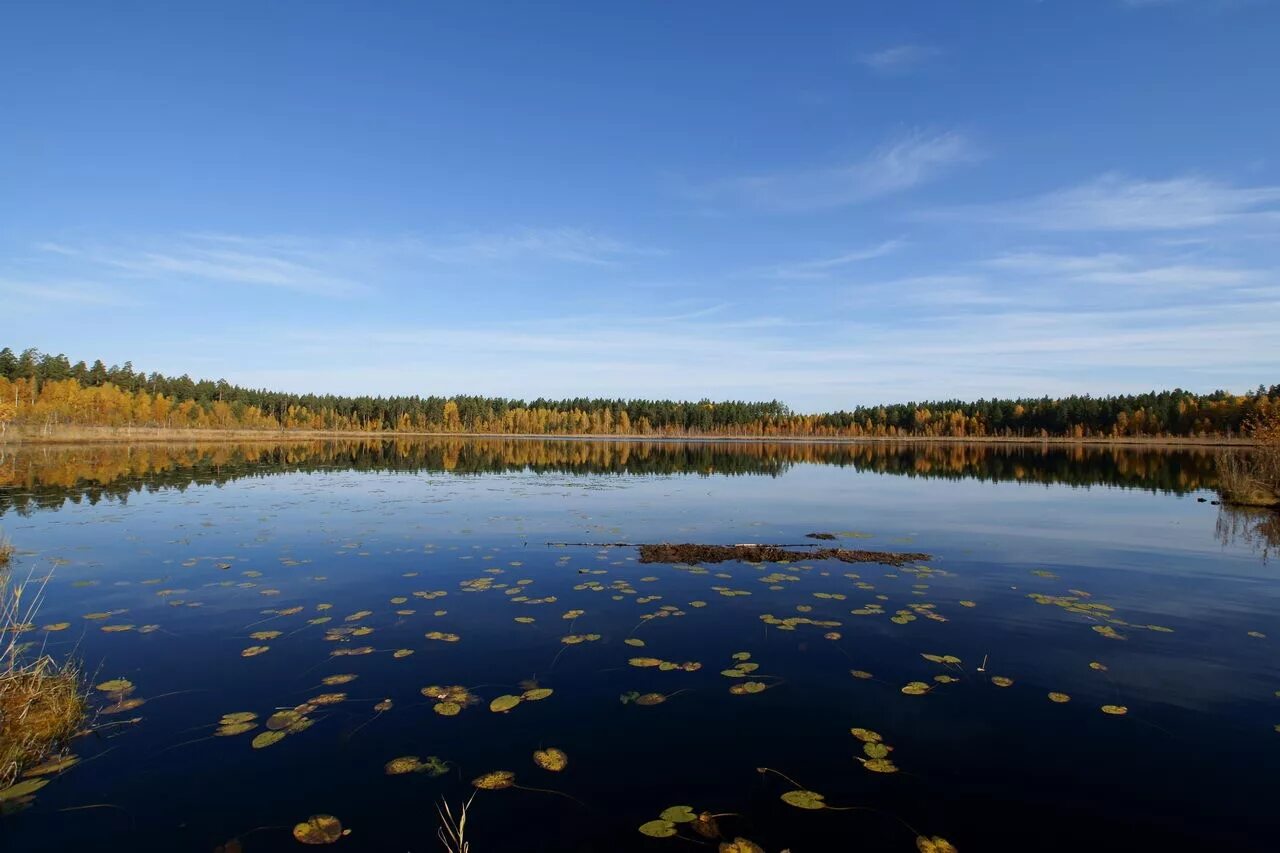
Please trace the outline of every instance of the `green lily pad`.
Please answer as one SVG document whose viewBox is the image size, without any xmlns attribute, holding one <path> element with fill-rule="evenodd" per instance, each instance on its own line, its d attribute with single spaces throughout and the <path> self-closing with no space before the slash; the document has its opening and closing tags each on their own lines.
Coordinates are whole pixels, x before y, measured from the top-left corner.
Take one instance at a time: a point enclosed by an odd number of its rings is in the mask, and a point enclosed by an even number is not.
<svg viewBox="0 0 1280 853">
<path fill-rule="evenodd" d="M 677 831 L 674 823 L 666 820 L 653 820 L 645 823 L 639 827 L 639 831 L 643 834 L 651 837 L 660 838 L 670 837 L 675 835 Z"/>
<path fill-rule="evenodd" d="M 792 790 L 782 794 L 781 799 L 786 803 L 795 807 L 808 810 L 817 810 L 825 808 L 824 796 L 815 792 L 806 790 Z"/>
<path fill-rule="evenodd" d="M 660 813 L 660 819 L 674 823 L 679 823 L 692 822 L 698 818 L 691 807 L 686 805 L 671 806 Z"/>
</svg>

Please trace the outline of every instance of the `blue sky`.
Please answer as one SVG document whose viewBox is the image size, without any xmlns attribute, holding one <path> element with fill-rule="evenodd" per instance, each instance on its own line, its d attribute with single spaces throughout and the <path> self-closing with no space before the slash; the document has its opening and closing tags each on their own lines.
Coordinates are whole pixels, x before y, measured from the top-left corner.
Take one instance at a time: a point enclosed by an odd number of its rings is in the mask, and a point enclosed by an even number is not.
<svg viewBox="0 0 1280 853">
<path fill-rule="evenodd" d="M 1127 392 L 1163 387 L 1243 390 L 1280 379 L 1280 6 L 1269 0 L 902 0 L 892 3 L 362 3 L 221 1 L 181 3 L 7 2 L 0 22 L 0 344 L 302 392 L 778 398 L 803 411 L 919 398 Z"/>
</svg>

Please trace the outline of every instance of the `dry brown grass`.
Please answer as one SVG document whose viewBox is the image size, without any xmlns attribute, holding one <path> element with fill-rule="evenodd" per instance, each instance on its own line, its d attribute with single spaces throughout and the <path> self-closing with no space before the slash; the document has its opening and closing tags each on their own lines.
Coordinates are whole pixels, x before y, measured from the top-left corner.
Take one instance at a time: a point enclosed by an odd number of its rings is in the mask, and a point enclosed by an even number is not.
<svg viewBox="0 0 1280 853">
<path fill-rule="evenodd" d="M 1223 454 L 1219 462 L 1219 491 L 1224 503 L 1239 506 L 1280 508 L 1280 412 L 1271 412 L 1247 424 L 1247 432 L 1256 445 L 1252 451 L 1235 451 Z"/>
<path fill-rule="evenodd" d="M 13 784 L 23 771 L 38 764 L 61 749 L 79 729 L 86 713 L 81 674 L 73 665 L 59 664 L 46 655 L 7 672 L 0 676 L 0 790 Z"/>
<path fill-rule="evenodd" d="M 0 550 L 7 550 L 7 556 L 0 564 L 0 676 L 0 791 L 14 783 L 23 772 L 61 749 L 80 728 L 87 711 L 82 674 L 74 663 L 60 662 L 45 654 L 29 655 L 27 643 L 22 639 L 38 609 L 45 581 L 14 583 L 12 579 L 12 546 L 2 541 Z"/>
</svg>

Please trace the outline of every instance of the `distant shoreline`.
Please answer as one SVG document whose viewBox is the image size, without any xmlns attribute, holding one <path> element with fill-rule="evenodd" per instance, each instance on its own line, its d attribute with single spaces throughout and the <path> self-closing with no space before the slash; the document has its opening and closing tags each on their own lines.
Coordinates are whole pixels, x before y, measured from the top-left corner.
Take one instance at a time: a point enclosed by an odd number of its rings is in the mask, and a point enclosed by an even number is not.
<svg viewBox="0 0 1280 853">
<path fill-rule="evenodd" d="M 268 442 L 273 443 L 344 439 L 384 440 L 457 438 L 463 439 L 697 443 L 786 443 L 847 445 L 881 443 L 941 444 L 1076 445 L 1150 447 L 1248 447 L 1254 444 L 1250 439 L 1218 436 L 1198 437 L 1044 437 L 812 436 L 758 436 L 574 434 L 529 434 L 473 432 L 329 431 L 314 430 L 176 429 L 141 427 L 75 427 L 56 428 L 49 432 L 12 429 L 0 439 L 0 447 L 100 444 L 226 442 Z"/>
</svg>

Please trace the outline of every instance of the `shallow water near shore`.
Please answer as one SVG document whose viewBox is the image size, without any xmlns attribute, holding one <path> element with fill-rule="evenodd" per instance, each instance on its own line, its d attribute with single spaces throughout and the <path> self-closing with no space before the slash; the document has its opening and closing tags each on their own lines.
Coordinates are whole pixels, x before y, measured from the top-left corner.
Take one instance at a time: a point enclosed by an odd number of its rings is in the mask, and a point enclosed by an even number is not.
<svg viewBox="0 0 1280 853">
<path fill-rule="evenodd" d="M 1280 583 L 1266 536 L 1212 504 L 1212 449 L 670 443 L 437 439 L 250 445 L 32 448 L 0 457 L 0 526 L 19 550 L 18 572 L 53 573 L 30 641 L 84 661 L 98 684 L 125 678 L 130 690 L 95 690 L 98 731 L 73 744 L 78 760 L 0 821 L 6 850 L 299 850 L 292 828 L 314 814 L 334 815 L 350 833 L 332 843 L 337 850 L 439 850 L 437 802 L 458 810 L 485 773 L 513 771 L 515 786 L 477 792 L 466 827 L 473 852 L 712 849 L 739 836 L 773 851 L 916 850 L 916 835 L 945 838 L 959 849 L 1271 849 L 1280 824 L 1270 800 L 1280 755 Z M 900 566 L 821 560 L 697 565 L 640 562 L 638 543 L 756 544 L 929 554 Z M 534 751 L 559 748 L 569 760 L 560 772 L 538 766 Z M 670 820 L 673 805 L 718 815 L 713 821 Z M 227 732 L 224 715 L 253 715 L 248 730 Z M 387 773 L 387 762 L 410 755 L 409 772 Z"/>
</svg>

